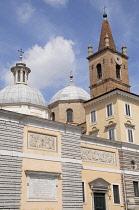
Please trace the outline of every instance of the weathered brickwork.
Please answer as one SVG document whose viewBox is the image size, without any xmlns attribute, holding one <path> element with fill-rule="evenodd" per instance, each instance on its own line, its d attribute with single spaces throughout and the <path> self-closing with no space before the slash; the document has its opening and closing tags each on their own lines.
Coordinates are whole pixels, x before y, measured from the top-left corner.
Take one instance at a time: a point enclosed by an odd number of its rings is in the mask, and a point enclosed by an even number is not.
<svg viewBox="0 0 139 210">
<path fill-rule="evenodd" d="M 122 57 L 122 64 L 120 68 L 120 78 L 119 80 L 116 76 L 116 63 L 114 58 L 115 52 L 112 51 L 108 49 L 106 49 L 102 51 L 92 55 L 93 56 L 89 58 L 89 62 L 90 82 L 90 90 L 91 98 L 93 98 L 97 96 L 107 92 L 115 88 L 118 88 L 126 91 L 130 91 L 129 81 L 128 74 L 128 67 L 127 58 L 123 56 Z M 102 79 L 98 79 L 97 70 L 97 64 L 101 64 L 102 75 Z"/>
<path fill-rule="evenodd" d="M 1 150 L 5 151 L 5 155 L 0 155 L 0 209 L 12 210 L 19 209 L 20 209 L 20 197 L 21 191 L 20 193 L 21 187 L 22 165 L 22 158 L 13 155 L 8 155 L 8 152 L 22 152 L 22 148 L 23 130 L 23 126 L 17 123 L 12 122 L 8 121 L 0 120 L 0 150 Z"/>
</svg>

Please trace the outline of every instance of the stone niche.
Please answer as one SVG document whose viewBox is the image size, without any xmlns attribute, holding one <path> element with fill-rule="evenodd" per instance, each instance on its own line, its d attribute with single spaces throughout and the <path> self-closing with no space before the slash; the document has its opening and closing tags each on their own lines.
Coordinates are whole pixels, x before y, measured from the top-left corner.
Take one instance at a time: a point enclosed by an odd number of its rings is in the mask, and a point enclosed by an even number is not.
<svg viewBox="0 0 139 210">
<path fill-rule="evenodd" d="M 29 131 L 28 134 L 28 148 L 34 149 L 45 150 L 55 152 L 57 152 L 57 136 L 50 135 L 46 134 L 37 133 Z"/>
<path fill-rule="evenodd" d="M 92 162 L 102 163 L 105 164 L 116 165 L 116 157 L 115 152 L 111 152 L 107 151 L 94 149 L 82 147 L 81 150 L 81 156 L 83 161 Z"/>
<path fill-rule="evenodd" d="M 58 178 L 60 175 L 60 173 L 54 173 L 44 172 L 30 171 L 26 171 L 27 179 L 27 201 L 56 201 L 58 200 L 57 195 L 58 182 Z"/>
</svg>

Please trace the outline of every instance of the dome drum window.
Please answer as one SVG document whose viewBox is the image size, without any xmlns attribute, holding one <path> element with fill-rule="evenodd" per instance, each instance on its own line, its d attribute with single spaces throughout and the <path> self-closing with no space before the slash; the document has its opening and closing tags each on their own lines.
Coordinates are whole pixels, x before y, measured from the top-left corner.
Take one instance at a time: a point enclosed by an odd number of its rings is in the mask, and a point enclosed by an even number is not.
<svg viewBox="0 0 139 210">
<path fill-rule="evenodd" d="M 67 109 L 67 122 L 73 122 L 73 110 L 71 109 Z"/>
<path fill-rule="evenodd" d="M 51 120 L 54 121 L 55 121 L 55 113 L 53 111 L 51 114 Z"/>
</svg>

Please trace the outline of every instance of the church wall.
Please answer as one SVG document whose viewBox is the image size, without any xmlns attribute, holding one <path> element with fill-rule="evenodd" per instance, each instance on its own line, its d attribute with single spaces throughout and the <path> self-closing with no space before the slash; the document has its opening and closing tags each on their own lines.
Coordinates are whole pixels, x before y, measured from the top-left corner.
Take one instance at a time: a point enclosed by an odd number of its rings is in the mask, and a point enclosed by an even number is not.
<svg viewBox="0 0 139 210">
<path fill-rule="evenodd" d="M 21 206 L 21 210 L 39 210 L 40 208 L 43 210 L 48 210 L 51 208 L 52 210 L 57 209 L 62 209 L 62 186 L 61 175 L 60 175 L 62 172 L 61 163 L 59 159 L 61 158 L 61 136 L 59 132 L 57 131 L 53 131 L 46 128 L 42 128 L 30 126 L 25 126 L 24 129 L 24 138 L 23 151 L 26 156 L 28 156 L 23 158 L 22 175 L 22 185 Z M 53 173 L 51 174 L 60 173 L 57 177 L 57 193 L 56 200 L 52 201 L 51 199 L 45 200 L 35 199 L 37 200 L 32 200 L 27 198 L 27 194 L 29 193 L 28 185 L 30 185 L 30 183 L 28 183 L 28 173 L 30 173 L 31 172 L 35 172 L 38 177 L 40 172 L 46 174 Z M 52 145 L 51 142 L 51 137 L 56 137 L 56 142 L 52 142 L 53 143 Z M 29 140 L 31 138 L 30 135 L 33 135 L 33 139 Z M 42 145 L 42 138 L 44 142 Z M 55 144 L 56 144 L 54 148 L 53 144 Z"/>
<path fill-rule="evenodd" d="M 13 121 L 8 119 L 8 120 L 4 117 L 2 112 L 0 118 L 0 209 L 8 209 L 13 210 L 18 209 L 20 208 L 20 204 L 21 196 L 20 198 L 21 191 L 22 163 L 22 158 L 17 155 L 18 153 L 22 152 L 23 134 L 23 125 L 19 124 L 19 122 L 14 119 Z"/>
<path fill-rule="evenodd" d="M 80 102 L 70 101 L 68 102 L 60 102 L 56 107 L 52 108 L 51 109 L 52 112 L 55 112 L 55 119 L 56 121 L 66 123 L 67 121 L 67 114 L 66 110 L 68 109 L 72 109 L 73 111 L 73 124 L 76 123 L 74 124 L 83 123 L 85 120 L 85 111 L 83 107 L 83 104 Z"/>
<path fill-rule="evenodd" d="M 129 124 L 129 127 L 133 128 L 134 140 L 134 142 L 132 143 L 139 144 L 139 140 L 138 138 L 139 134 L 139 130 L 138 128 L 139 122 L 138 118 L 139 114 L 139 105 L 138 101 L 132 100 L 134 99 L 124 98 L 120 97 L 118 101 L 119 113 L 120 130 L 121 136 L 121 140 L 127 142 L 128 142 L 127 137 L 126 129 L 128 126 Z M 131 117 L 127 117 L 125 113 L 125 103 L 128 103 L 130 105 Z"/>
<path fill-rule="evenodd" d="M 63 206 L 63 210 L 70 210 L 77 209 L 81 210 L 83 209 L 83 205 L 82 188 L 82 176 L 81 171 L 82 173 L 81 157 L 80 138 L 80 133 L 77 133 L 76 128 L 76 126 L 72 133 L 67 132 L 62 134 L 62 158 L 66 158 L 66 162 L 62 162 L 62 189 L 63 203 L 62 208 Z"/>
<path fill-rule="evenodd" d="M 94 128 L 98 129 L 98 136 L 104 138 L 108 139 L 107 127 L 105 126 L 109 126 L 113 124 L 114 122 L 116 125 L 116 139 L 118 140 L 120 136 L 119 135 L 119 119 L 117 99 L 116 97 L 112 97 L 110 98 L 106 98 L 108 99 L 98 101 L 97 103 L 93 103 L 93 104 L 87 107 L 85 107 L 86 115 L 87 135 L 94 130 Z M 114 113 L 113 117 L 112 117 L 108 119 L 106 115 L 106 105 L 110 103 L 112 103 L 113 107 L 113 113 Z M 91 123 L 90 114 L 91 110 L 95 110 L 94 109 L 96 110 L 96 116 L 97 118 L 96 123 Z"/>
<path fill-rule="evenodd" d="M 91 138 L 83 137 L 81 141 L 82 157 L 82 163 L 83 167 L 82 174 L 82 179 L 85 183 L 85 201 L 83 206 L 83 210 L 94 209 L 94 192 L 100 192 L 96 190 L 91 190 L 91 185 L 90 183 L 95 180 L 101 178 L 108 182 L 110 184 L 109 186 L 109 190 L 105 193 L 105 197 L 107 209 L 123 210 L 123 197 L 122 190 L 121 173 L 120 169 L 119 158 L 118 149 L 112 145 L 108 142 L 107 142 L 103 140 L 101 144 L 101 139 L 99 139 L 98 143 L 92 137 L 92 141 L 91 142 Z M 120 204 L 114 204 L 113 199 L 113 195 L 112 184 L 116 184 L 119 185 L 120 199 Z"/>
<path fill-rule="evenodd" d="M 139 151 L 139 146 L 137 145 L 131 145 L 129 148 L 128 144 L 124 144 L 123 147 L 124 148 L 119 149 L 120 165 L 121 170 L 123 170 L 122 178 L 123 184 L 123 190 L 125 201 L 125 202 L 127 205 L 128 209 L 134 209 L 138 207 L 139 209 L 139 197 L 136 197 L 134 192 L 134 188 L 133 181 L 139 182 L 139 159 L 138 155 Z M 131 161 L 135 161 L 135 164 L 133 168 L 133 165 L 131 163 Z"/>
</svg>

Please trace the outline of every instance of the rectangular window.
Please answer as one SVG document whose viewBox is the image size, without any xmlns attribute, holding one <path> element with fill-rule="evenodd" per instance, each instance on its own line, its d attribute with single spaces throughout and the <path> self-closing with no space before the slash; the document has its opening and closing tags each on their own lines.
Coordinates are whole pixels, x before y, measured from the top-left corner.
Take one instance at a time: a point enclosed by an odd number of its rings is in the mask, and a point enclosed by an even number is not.
<svg viewBox="0 0 139 210">
<path fill-rule="evenodd" d="M 82 190 L 83 198 L 83 202 L 85 202 L 85 182 L 82 182 Z"/>
<path fill-rule="evenodd" d="M 112 117 L 113 117 L 113 110 L 112 103 L 108 104 L 106 106 L 107 115 L 107 118 Z"/>
<path fill-rule="evenodd" d="M 120 204 L 120 200 L 119 191 L 119 185 L 113 185 L 113 193 L 114 203 L 116 204 Z"/>
<path fill-rule="evenodd" d="M 115 128 L 109 128 L 108 131 L 108 138 L 111 140 L 115 140 L 116 139 L 115 136 Z"/>
<path fill-rule="evenodd" d="M 135 197 L 139 197 L 139 193 L 138 182 L 137 181 L 133 181 L 134 193 Z"/>
<path fill-rule="evenodd" d="M 134 139 L 133 134 L 133 129 L 131 128 L 127 128 L 127 132 L 128 142 L 129 142 L 133 143 Z"/>
<path fill-rule="evenodd" d="M 91 136 L 96 137 L 98 137 L 98 131 L 96 132 L 91 133 Z"/>
<path fill-rule="evenodd" d="M 131 113 L 130 104 L 126 103 L 125 104 L 125 114 L 127 117 L 131 117 Z"/>
<path fill-rule="evenodd" d="M 96 110 L 92 110 L 91 113 L 91 121 L 92 125 L 94 123 L 96 123 Z"/>
</svg>

